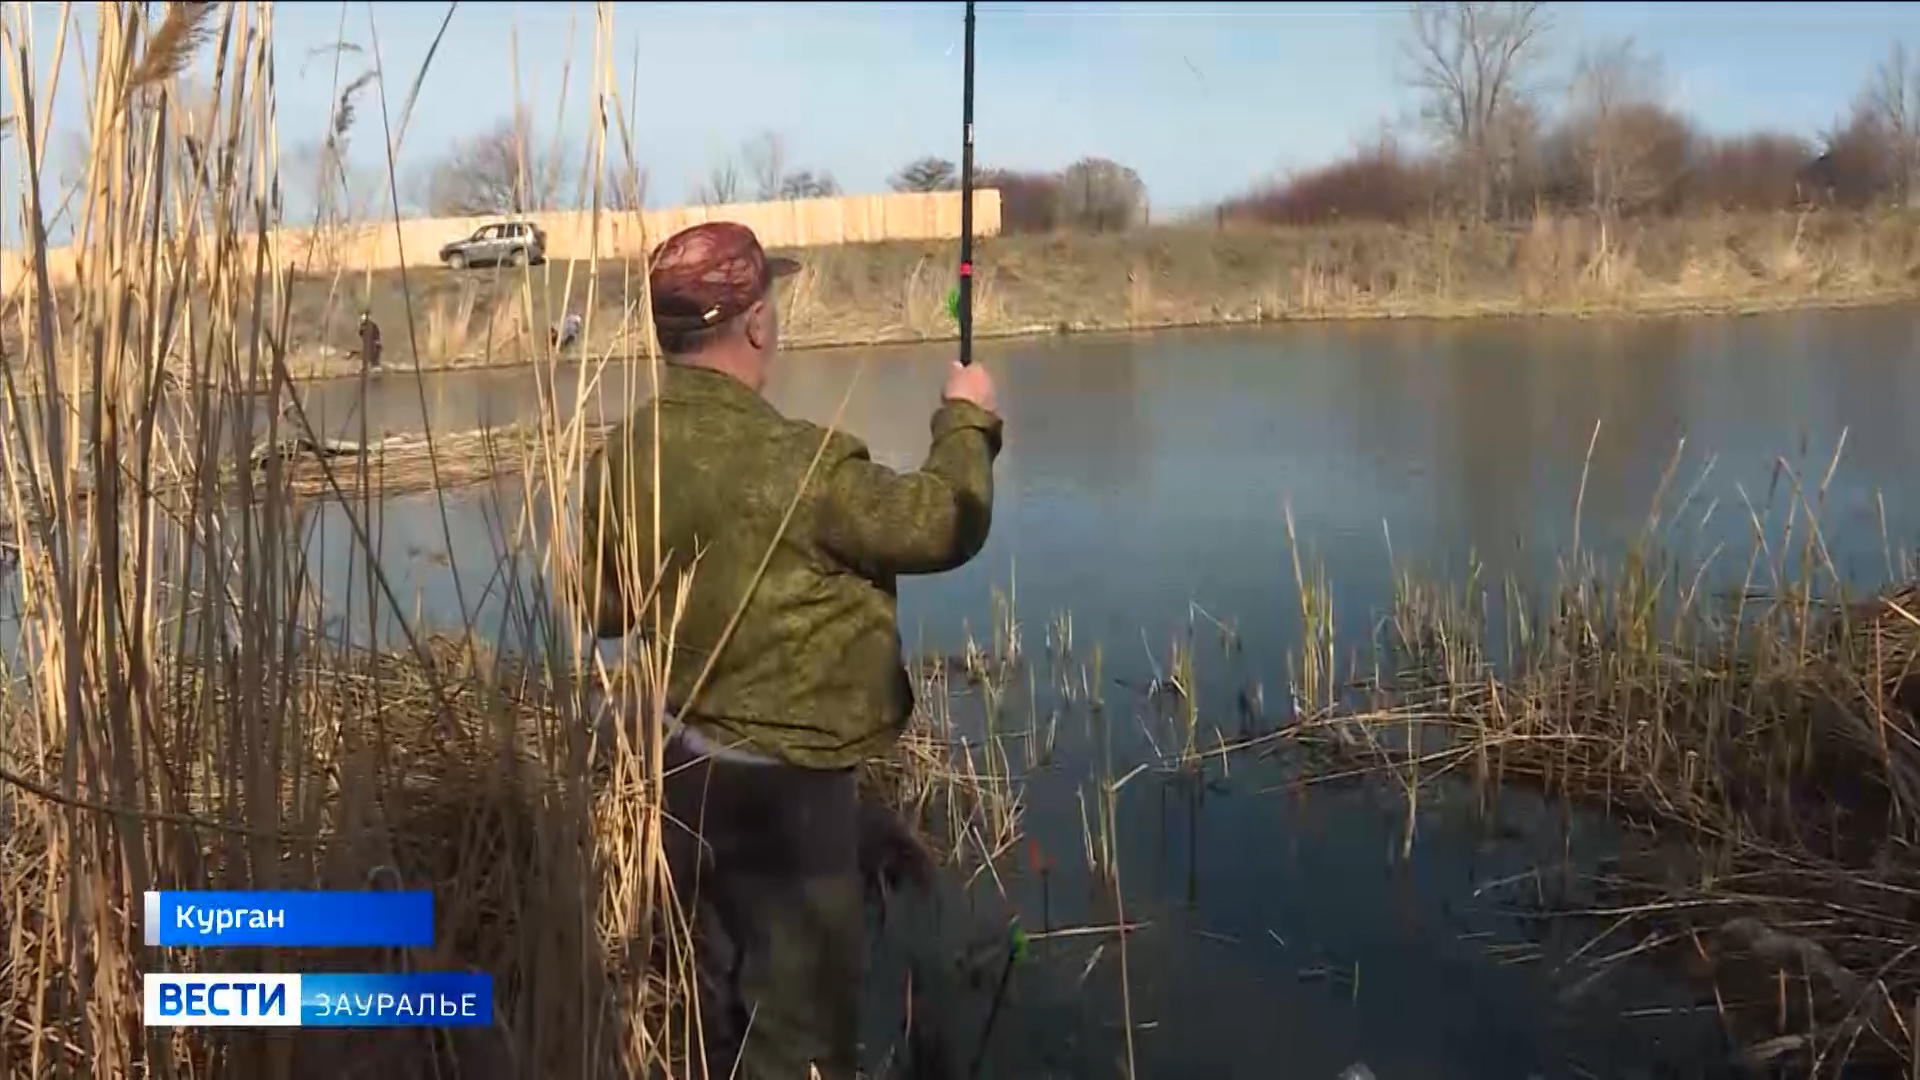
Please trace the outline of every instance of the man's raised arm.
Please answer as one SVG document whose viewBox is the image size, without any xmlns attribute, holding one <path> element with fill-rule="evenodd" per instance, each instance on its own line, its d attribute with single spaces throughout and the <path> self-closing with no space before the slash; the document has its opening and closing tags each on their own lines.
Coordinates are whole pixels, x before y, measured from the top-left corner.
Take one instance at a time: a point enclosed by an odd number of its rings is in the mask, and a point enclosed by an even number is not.
<svg viewBox="0 0 1920 1080">
<path fill-rule="evenodd" d="M 857 445 L 830 466 L 815 523 L 821 546 L 848 565 L 873 575 L 928 574 L 954 569 L 972 559 L 985 544 L 991 527 L 993 500 L 993 464 L 1001 447 L 1003 422 L 992 410 L 991 384 L 977 394 L 986 404 L 956 397 L 951 379 L 947 399 L 932 417 L 932 444 L 925 464 L 916 472 L 900 473 L 872 461 L 864 446 Z"/>
</svg>

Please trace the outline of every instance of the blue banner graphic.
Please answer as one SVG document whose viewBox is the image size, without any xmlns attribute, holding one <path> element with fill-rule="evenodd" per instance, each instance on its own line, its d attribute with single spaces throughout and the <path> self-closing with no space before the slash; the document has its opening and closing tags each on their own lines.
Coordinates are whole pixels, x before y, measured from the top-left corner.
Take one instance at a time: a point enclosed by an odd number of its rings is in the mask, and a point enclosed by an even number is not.
<svg viewBox="0 0 1920 1080">
<path fill-rule="evenodd" d="M 491 975 L 465 972 L 433 972 L 408 974 L 236 974 L 207 975 L 148 974 L 143 977 L 144 1023 L 148 1026 L 207 1027 L 480 1027 L 492 1024 L 493 990 Z"/>
<path fill-rule="evenodd" d="M 400 975 L 310 974 L 300 976 L 300 1007 L 302 1027 L 488 1026 L 493 1018 L 491 975 L 465 972 L 433 972 Z"/>
<path fill-rule="evenodd" d="M 149 892 L 145 894 L 145 941 L 148 946 L 263 946 L 304 947 L 431 946 L 433 939 L 433 903 L 430 891 L 338 891 L 208 892 Z"/>
</svg>

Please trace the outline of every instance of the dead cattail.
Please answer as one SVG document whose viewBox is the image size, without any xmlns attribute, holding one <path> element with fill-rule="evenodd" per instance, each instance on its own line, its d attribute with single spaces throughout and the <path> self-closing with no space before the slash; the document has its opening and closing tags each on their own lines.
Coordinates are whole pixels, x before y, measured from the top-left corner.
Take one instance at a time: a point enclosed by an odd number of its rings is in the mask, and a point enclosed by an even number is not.
<svg viewBox="0 0 1920 1080">
<path fill-rule="evenodd" d="M 192 61 L 195 55 L 214 36 L 214 18 L 219 9 L 216 5 L 206 2 L 176 2 L 169 7 L 165 17 L 149 38 L 146 51 L 128 79 L 129 93 L 162 83 L 181 74 Z"/>
<path fill-rule="evenodd" d="M 336 147 L 346 139 L 356 118 L 354 97 L 377 77 L 377 73 L 370 70 L 359 74 L 344 87 L 337 101 L 330 126 L 329 148 Z"/>
</svg>

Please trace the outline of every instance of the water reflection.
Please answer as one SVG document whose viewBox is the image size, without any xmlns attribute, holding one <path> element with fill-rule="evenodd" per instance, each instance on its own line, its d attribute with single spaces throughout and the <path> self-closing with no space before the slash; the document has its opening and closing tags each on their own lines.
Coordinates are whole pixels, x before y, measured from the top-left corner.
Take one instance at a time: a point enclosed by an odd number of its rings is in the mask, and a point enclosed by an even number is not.
<svg viewBox="0 0 1920 1080">
<path fill-rule="evenodd" d="M 1342 620 L 1358 627 L 1383 598 L 1389 534 L 1398 559 L 1457 570 L 1474 550 L 1498 573 L 1541 574 L 1571 539 L 1574 506 L 1593 424 L 1602 423 L 1581 515 L 1586 546 L 1615 553 L 1642 528 L 1663 471 L 1684 435 L 1688 447 L 1670 499 L 1712 468 L 1674 537 L 1697 551 L 1746 549 L 1750 502 L 1763 519 L 1778 454 L 1816 485 L 1844 429 L 1848 454 L 1825 499 L 1825 537 L 1839 565 L 1861 573 L 1884 566 L 1877 494 L 1898 495 L 1920 451 L 1902 389 L 1920 389 L 1913 320 L 1900 310 L 1741 319 L 1310 325 L 1275 331 L 1198 332 L 1074 341 L 983 343 L 981 357 L 997 374 L 1010 424 L 994 533 L 983 558 L 959 573 L 902 586 L 910 637 L 920 625 L 935 648 L 955 648 L 960 627 L 986 625 L 988 587 L 1017 575 L 1024 607 L 1037 618 L 1072 608 L 1082 637 L 1137 644 L 1143 621 L 1155 639 L 1194 602 L 1241 619 L 1250 651 L 1276 657 L 1295 614 L 1283 514 L 1291 506 L 1303 540 L 1331 563 Z M 615 420 L 645 399 L 647 373 L 615 367 L 537 379 L 523 370 L 404 376 L 321 384 L 303 390 L 306 407 L 328 433 L 463 428 L 520 421 L 583 401 L 596 417 Z M 775 371 L 770 396 L 790 413 L 827 423 L 847 400 L 842 426 L 867 440 L 877 458 L 906 468 L 921 460 L 950 345 L 790 355 Z M 1912 534 L 1912 507 L 1895 496 L 1886 504 L 1893 538 Z M 451 531 L 469 545 L 498 526 L 463 521 Z M 441 534 L 438 512 L 410 531 Z M 395 524 L 415 513 L 400 503 L 387 512 Z"/>
<path fill-rule="evenodd" d="M 1149 422 L 1151 411 L 1139 375 L 1143 354 L 1150 364 L 1160 349 L 1150 340 L 1134 337 L 1095 338 L 1082 344 L 1067 341 L 1025 351 L 994 367 L 1009 410 L 1024 457 L 1067 466 L 1032 476 L 1032 485 L 1047 485 L 1056 497 L 1105 502 L 1130 500 L 1143 493 L 1150 464 L 1156 457 L 1155 434 Z M 1062 354 L 1073 355 L 1073 363 L 1058 363 Z M 988 353 L 992 361 L 1005 354 Z"/>
</svg>

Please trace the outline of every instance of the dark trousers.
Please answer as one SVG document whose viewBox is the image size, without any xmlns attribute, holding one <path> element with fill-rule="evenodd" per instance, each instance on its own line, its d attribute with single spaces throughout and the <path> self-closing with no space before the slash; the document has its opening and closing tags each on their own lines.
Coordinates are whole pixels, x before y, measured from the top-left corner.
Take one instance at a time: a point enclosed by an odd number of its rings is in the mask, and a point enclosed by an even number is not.
<svg viewBox="0 0 1920 1080">
<path fill-rule="evenodd" d="M 666 851 L 678 898 L 692 925 L 698 972 L 700 1016 L 709 1079 L 807 1080 L 813 1067 L 824 1080 L 852 1080 L 857 1058 L 857 1013 L 865 948 L 864 897 L 858 857 L 858 802 L 855 773 L 699 758 L 670 741 L 665 760 Z"/>
</svg>

